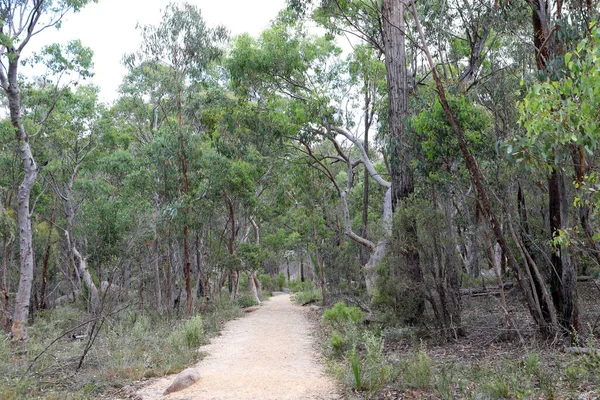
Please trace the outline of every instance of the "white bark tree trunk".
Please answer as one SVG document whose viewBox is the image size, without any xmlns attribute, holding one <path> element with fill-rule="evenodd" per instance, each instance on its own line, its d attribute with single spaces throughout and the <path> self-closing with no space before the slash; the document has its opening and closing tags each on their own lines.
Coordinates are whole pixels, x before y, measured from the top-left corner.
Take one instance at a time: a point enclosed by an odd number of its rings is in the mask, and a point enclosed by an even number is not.
<svg viewBox="0 0 600 400">
<path fill-rule="evenodd" d="M 88 269 L 86 261 L 75 247 L 71 248 L 76 262 L 76 266 L 83 281 L 88 290 L 89 296 L 89 301 L 90 309 L 91 313 L 96 315 L 100 309 L 100 302 L 98 289 L 94 282 Z"/>
<path fill-rule="evenodd" d="M 377 275 L 376 266 L 382 261 L 386 254 L 392 232 L 392 191 L 389 187 L 385 195 L 381 225 L 382 227 L 382 236 L 378 241 L 375 250 L 371 252 L 369 259 L 363 270 L 367 291 L 370 295 L 374 291 L 377 279 Z"/>
</svg>

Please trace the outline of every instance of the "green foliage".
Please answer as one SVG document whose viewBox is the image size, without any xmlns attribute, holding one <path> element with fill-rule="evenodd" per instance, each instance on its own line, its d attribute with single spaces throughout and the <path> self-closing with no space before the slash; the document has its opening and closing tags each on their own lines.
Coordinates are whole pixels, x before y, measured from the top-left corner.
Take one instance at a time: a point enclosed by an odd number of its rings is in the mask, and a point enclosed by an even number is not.
<svg viewBox="0 0 600 400">
<path fill-rule="evenodd" d="M 456 138 L 453 133 L 448 120 L 439 101 L 433 99 L 433 105 L 420 113 L 412 120 L 412 125 L 416 133 L 416 139 L 419 143 L 424 156 L 417 166 L 434 181 L 451 179 L 455 163 L 463 158 Z M 448 102 L 455 118 L 466 138 L 471 152 L 481 157 L 492 156 L 494 149 L 488 136 L 487 128 L 489 124 L 489 117 L 484 110 L 468 98 L 464 96 L 448 96 Z"/>
<path fill-rule="evenodd" d="M 352 371 L 354 378 L 354 380 L 355 388 L 360 389 L 362 388 L 361 379 L 360 365 L 358 357 L 356 352 L 356 348 L 352 348 L 349 355 L 349 360 Z"/>
<path fill-rule="evenodd" d="M 298 279 L 299 280 L 292 280 L 289 284 L 289 288 L 291 292 L 291 293 L 295 293 L 299 292 L 308 291 L 312 290 L 315 286 L 315 284 L 310 280 L 305 280 L 303 283 L 302 281 Z"/>
<path fill-rule="evenodd" d="M 282 272 L 280 272 L 277 277 L 276 279 L 276 283 L 275 288 L 280 291 L 286 286 L 286 277 L 284 273 Z"/>
<path fill-rule="evenodd" d="M 259 276 L 259 280 L 261 284 L 263 291 L 268 292 L 276 291 L 276 287 L 272 278 L 269 274 L 260 274 Z"/>
<path fill-rule="evenodd" d="M 590 28 L 590 35 L 579 43 L 574 51 L 564 54 L 564 70 L 561 79 L 548 80 L 533 86 L 519 105 L 521 123 L 525 129 L 525 134 L 514 138 L 507 146 L 507 152 L 519 162 L 524 162 L 531 168 L 549 168 L 571 157 L 571 146 L 581 146 L 587 155 L 592 156 L 597 152 L 600 135 L 600 125 L 597 119 L 597 110 L 600 105 L 600 73 L 597 66 L 600 61 L 600 28 L 592 24 Z M 593 181 L 586 189 L 593 193 L 597 192 Z"/>
<path fill-rule="evenodd" d="M 246 308 L 251 307 L 259 305 L 258 304 L 254 298 L 248 294 L 243 294 L 236 299 L 237 304 L 242 308 Z"/>
<path fill-rule="evenodd" d="M 329 339 L 329 343 L 332 347 L 334 351 L 335 354 L 341 354 L 342 351 L 345 347 L 345 342 L 344 338 L 341 333 L 337 332 L 338 331 L 333 331 L 330 338 Z"/>
<path fill-rule="evenodd" d="M 334 328 L 347 324 L 356 325 L 360 324 L 364 318 L 364 314 L 360 308 L 352 306 L 348 306 L 343 302 L 338 302 L 330 309 L 325 311 L 322 318 L 323 323 Z"/>
<path fill-rule="evenodd" d="M 405 382 L 409 387 L 417 389 L 426 390 L 431 387 L 433 380 L 433 369 L 432 362 L 428 355 L 421 349 L 420 349 L 412 355 L 402 360 L 402 375 Z"/>
<path fill-rule="evenodd" d="M 304 291 L 296 292 L 293 296 L 293 300 L 296 304 L 303 305 L 311 303 L 315 303 L 320 304 L 322 301 L 322 291 L 318 288 L 312 284 L 312 287 Z"/>
</svg>

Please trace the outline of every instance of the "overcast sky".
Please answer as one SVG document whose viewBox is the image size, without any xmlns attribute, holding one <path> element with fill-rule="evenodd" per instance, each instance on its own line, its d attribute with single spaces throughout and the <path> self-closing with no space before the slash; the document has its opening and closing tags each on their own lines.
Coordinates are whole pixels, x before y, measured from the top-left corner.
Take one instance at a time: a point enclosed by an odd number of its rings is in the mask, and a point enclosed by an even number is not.
<svg viewBox="0 0 600 400">
<path fill-rule="evenodd" d="M 138 23 L 142 25 L 159 23 L 162 11 L 171 0 L 99 0 L 97 4 L 90 4 L 77 14 L 71 14 L 67 16 L 60 30 L 50 30 L 39 35 L 31 45 L 31 50 L 35 50 L 46 44 L 55 42 L 64 43 L 73 39 L 80 39 L 84 45 L 94 50 L 94 73 L 93 83 L 101 88 L 101 98 L 109 102 L 117 98 L 117 90 L 126 70 L 121 65 L 122 55 L 136 50 L 140 43 L 140 34 L 135 28 Z M 268 26 L 270 22 L 285 5 L 286 0 L 188 0 L 188 2 L 197 5 L 202 11 L 205 20 L 209 26 L 225 25 L 233 35 L 247 32 L 255 36 Z"/>
</svg>

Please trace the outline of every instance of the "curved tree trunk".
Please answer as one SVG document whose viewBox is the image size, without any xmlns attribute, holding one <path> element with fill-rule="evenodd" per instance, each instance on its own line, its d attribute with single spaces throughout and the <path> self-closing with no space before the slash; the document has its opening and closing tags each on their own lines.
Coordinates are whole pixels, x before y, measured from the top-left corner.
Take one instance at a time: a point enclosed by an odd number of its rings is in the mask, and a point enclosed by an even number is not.
<svg viewBox="0 0 600 400">
<path fill-rule="evenodd" d="M 376 247 L 371 253 L 367 263 L 363 269 L 367 291 L 370 295 L 374 292 L 377 279 L 376 266 L 382 261 L 386 254 L 389 245 L 389 241 L 392 233 L 392 190 L 390 187 L 386 192 L 383 207 L 383 212 L 381 224 L 382 226 L 382 236 L 377 243 Z"/>
<path fill-rule="evenodd" d="M 100 301 L 98 289 L 93 281 L 90 273 L 87 266 L 87 263 L 74 245 L 72 249 L 78 271 L 83 280 L 84 283 L 88 290 L 89 296 L 89 300 L 90 310 L 92 314 L 98 314 L 100 307 Z"/>
</svg>

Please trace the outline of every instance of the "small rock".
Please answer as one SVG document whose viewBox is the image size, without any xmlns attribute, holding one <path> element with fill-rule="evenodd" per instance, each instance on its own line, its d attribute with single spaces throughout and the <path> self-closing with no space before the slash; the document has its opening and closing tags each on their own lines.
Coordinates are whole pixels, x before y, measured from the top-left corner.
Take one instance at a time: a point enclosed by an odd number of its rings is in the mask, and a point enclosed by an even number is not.
<svg viewBox="0 0 600 400">
<path fill-rule="evenodd" d="M 165 391 L 162 395 L 166 395 L 171 393 L 180 391 L 190 386 L 196 382 L 200 379 L 200 374 L 198 370 L 194 368 L 187 368 L 177 375 L 177 376 L 171 384 Z"/>
</svg>

